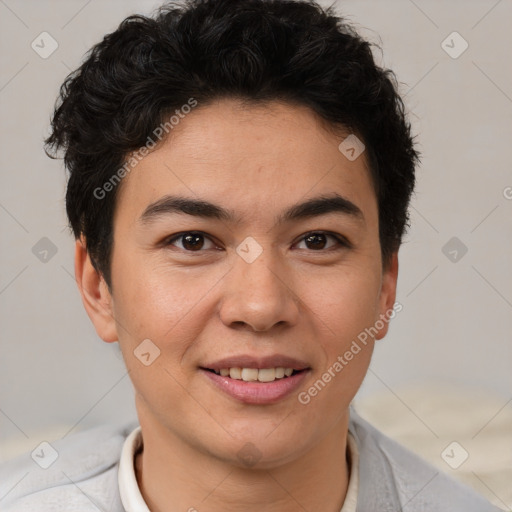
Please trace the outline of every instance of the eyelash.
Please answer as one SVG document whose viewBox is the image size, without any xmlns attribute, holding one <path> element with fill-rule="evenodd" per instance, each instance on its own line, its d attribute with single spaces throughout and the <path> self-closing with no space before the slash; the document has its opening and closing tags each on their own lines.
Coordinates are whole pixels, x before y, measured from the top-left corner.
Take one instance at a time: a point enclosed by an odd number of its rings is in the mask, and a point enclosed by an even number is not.
<svg viewBox="0 0 512 512">
<path fill-rule="evenodd" d="M 352 247 L 349 241 L 343 236 L 326 231 L 310 231 L 302 236 L 297 243 L 302 241 L 309 236 L 314 235 L 324 235 L 335 239 L 338 243 L 339 247 L 335 248 L 313 250 L 309 250 L 309 252 L 315 252 L 320 253 L 335 250 L 347 249 Z M 164 246 L 170 246 L 174 242 L 182 238 L 187 235 L 200 235 L 214 243 L 215 243 L 206 233 L 199 231 L 185 231 L 172 236 L 164 240 Z M 197 253 L 204 252 L 204 249 L 200 249 L 196 251 L 186 250 L 188 249 L 182 249 L 178 247 L 176 248 L 188 253 Z"/>
</svg>

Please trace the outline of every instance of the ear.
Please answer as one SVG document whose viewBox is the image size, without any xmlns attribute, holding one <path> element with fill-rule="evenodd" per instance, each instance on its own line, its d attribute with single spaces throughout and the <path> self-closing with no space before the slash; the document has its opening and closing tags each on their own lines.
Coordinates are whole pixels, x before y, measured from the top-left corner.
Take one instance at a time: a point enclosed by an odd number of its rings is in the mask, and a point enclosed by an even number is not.
<svg viewBox="0 0 512 512">
<path fill-rule="evenodd" d="M 85 308 L 88 315 L 95 327 L 96 331 L 100 338 L 106 342 L 111 342 L 118 341 L 116 326 L 113 314 L 112 301 L 112 297 L 103 276 L 94 268 L 87 250 L 85 241 L 83 237 L 76 241 L 75 248 L 75 277 L 82 299 Z"/>
<path fill-rule="evenodd" d="M 379 316 L 376 320 L 376 326 L 379 330 L 374 339 L 380 340 L 387 334 L 390 320 L 401 309 L 401 305 L 393 306 L 395 305 L 397 281 L 398 275 L 398 251 L 395 251 L 392 255 L 389 262 L 384 268 L 382 279 L 381 289 L 379 303 Z"/>
</svg>

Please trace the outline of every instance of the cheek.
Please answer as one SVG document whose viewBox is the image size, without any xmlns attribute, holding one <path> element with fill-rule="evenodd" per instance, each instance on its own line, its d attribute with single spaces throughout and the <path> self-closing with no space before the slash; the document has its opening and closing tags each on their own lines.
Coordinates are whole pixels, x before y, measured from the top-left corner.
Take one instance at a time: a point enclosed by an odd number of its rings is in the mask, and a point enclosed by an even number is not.
<svg viewBox="0 0 512 512">
<path fill-rule="evenodd" d="M 322 418 L 322 428 L 327 431 L 334 427 L 345 413 L 358 390 L 367 372 L 374 346 L 373 340 L 365 330 L 374 324 L 378 301 L 379 282 L 378 274 L 364 273 L 354 267 L 338 272 L 318 288 L 318 292 L 311 294 L 308 304 L 314 314 L 310 315 L 315 325 L 313 334 L 317 333 L 315 340 L 323 354 L 322 359 L 308 383 L 300 392 L 297 398 L 301 408 L 301 413 L 311 419 L 313 425 L 318 418 Z"/>
<path fill-rule="evenodd" d="M 192 277 L 186 270 L 170 271 L 168 266 L 145 265 L 128 258 L 118 268 L 118 276 L 114 291 L 114 309 L 120 343 L 125 363 L 140 400 L 149 405 L 156 414 L 167 414 L 172 403 L 177 404 L 189 398 L 184 390 L 187 386 L 190 368 L 181 365 L 184 357 L 200 336 L 208 316 L 201 301 L 216 282 L 211 276 L 202 280 Z"/>
<path fill-rule="evenodd" d="M 380 280 L 378 272 L 372 273 L 366 266 L 367 272 L 360 272 L 355 268 L 345 269 L 332 276 L 309 297 L 308 305 L 313 313 L 312 320 L 317 324 L 317 330 L 325 334 L 317 337 L 325 355 L 319 373 L 330 372 L 324 379 L 335 384 L 332 388 L 345 386 L 348 393 L 355 387 L 359 387 L 368 367 L 373 349 L 374 340 L 370 334 L 378 315 Z"/>
<path fill-rule="evenodd" d="M 158 345 L 175 353 L 196 337 L 201 328 L 201 322 L 197 315 L 199 310 L 198 305 L 218 279 L 214 272 L 204 273 L 199 277 L 196 268 L 196 275 L 189 269 L 170 270 L 170 265 L 163 263 L 152 264 L 151 259 L 119 258 L 114 284 L 114 313 L 119 326 L 118 330 L 119 338 L 124 344 L 135 345 L 147 338 L 152 339 Z"/>
<path fill-rule="evenodd" d="M 356 336 L 363 329 L 373 324 L 378 315 L 379 305 L 379 296 L 381 281 L 381 275 L 378 268 L 372 269 L 372 265 L 349 265 L 325 275 L 320 279 L 311 279 L 310 284 L 307 280 L 301 288 L 303 297 L 307 298 L 306 302 L 309 307 L 331 332 L 335 338 L 341 341 Z"/>
</svg>

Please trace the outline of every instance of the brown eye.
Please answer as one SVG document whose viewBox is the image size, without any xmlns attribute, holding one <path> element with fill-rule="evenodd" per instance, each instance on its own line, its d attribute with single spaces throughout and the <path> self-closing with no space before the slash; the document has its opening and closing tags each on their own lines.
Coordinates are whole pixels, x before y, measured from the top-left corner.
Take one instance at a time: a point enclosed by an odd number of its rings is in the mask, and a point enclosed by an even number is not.
<svg viewBox="0 0 512 512">
<path fill-rule="evenodd" d="M 165 245 L 175 245 L 175 242 L 181 240 L 181 247 L 176 246 L 188 252 L 199 252 L 205 248 L 205 244 L 207 244 L 209 240 L 211 247 L 206 247 L 206 249 L 210 248 L 214 248 L 215 246 L 211 240 L 203 234 L 199 232 L 185 232 L 168 239 Z"/>
<path fill-rule="evenodd" d="M 312 232 L 304 236 L 300 241 L 306 244 L 306 248 L 314 251 L 318 251 L 330 249 L 337 245 L 343 247 L 348 247 L 349 245 L 342 237 L 332 234 L 321 232 Z M 336 243 L 328 247 L 328 239 L 334 240 Z"/>
<path fill-rule="evenodd" d="M 200 249 L 203 247 L 204 243 L 204 237 L 201 236 L 203 235 L 192 234 L 188 234 L 190 235 L 185 235 L 182 237 L 183 241 L 183 247 L 188 250 L 193 250 Z"/>
<path fill-rule="evenodd" d="M 325 247 L 326 243 L 326 235 L 322 234 L 312 234 L 305 237 L 305 241 L 307 246 L 312 249 L 322 249 Z"/>
</svg>

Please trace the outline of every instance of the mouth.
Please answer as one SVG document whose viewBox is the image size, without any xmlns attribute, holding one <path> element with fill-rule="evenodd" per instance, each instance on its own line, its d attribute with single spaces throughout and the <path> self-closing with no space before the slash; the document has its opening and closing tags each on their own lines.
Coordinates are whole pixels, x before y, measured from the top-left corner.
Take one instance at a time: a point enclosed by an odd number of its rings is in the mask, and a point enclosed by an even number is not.
<svg viewBox="0 0 512 512">
<path fill-rule="evenodd" d="M 206 377 L 207 382 L 216 392 L 220 391 L 224 395 L 244 404 L 251 405 L 270 405 L 281 401 L 298 391 L 303 385 L 305 380 L 312 371 L 310 367 L 298 369 L 287 367 L 263 368 L 232 367 L 226 368 L 213 368 L 199 367 L 200 373 Z"/>
</svg>

